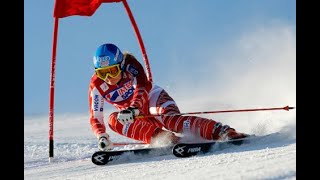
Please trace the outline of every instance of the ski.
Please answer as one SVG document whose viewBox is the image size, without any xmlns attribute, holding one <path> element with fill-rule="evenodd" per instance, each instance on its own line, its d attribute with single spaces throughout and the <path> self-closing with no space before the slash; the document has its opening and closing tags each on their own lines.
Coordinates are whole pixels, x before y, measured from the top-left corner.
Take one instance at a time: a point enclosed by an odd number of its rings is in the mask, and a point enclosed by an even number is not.
<svg viewBox="0 0 320 180">
<path fill-rule="evenodd" d="M 149 147 L 151 148 L 134 149 L 122 150 L 104 151 L 100 151 L 94 152 L 94 153 L 91 158 L 92 162 L 97 165 L 105 165 L 112 161 L 114 161 L 118 159 L 125 154 L 144 155 L 148 155 L 155 154 L 159 155 L 160 154 L 170 154 L 170 149 L 171 151 L 172 147 Z"/>
<path fill-rule="evenodd" d="M 230 145 L 231 144 L 236 145 L 240 145 L 248 138 L 243 138 L 245 139 L 241 139 L 226 141 L 215 141 L 199 143 L 180 143 L 175 145 L 172 150 L 173 155 L 174 155 L 177 157 L 187 157 L 194 156 L 198 154 L 204 154 L 211 151 L 213 148 L 214 147 L 219 147 L 219 149 L 222 149 L 222 146 Z"/>
<path fill-rule="evenodd" d="M 155 156 L 172 154 L 175 156 L 180 158 L 189 157 L 215 151 L 216 150 L 222 150 L 226 148 L 232 147 L 232 145 L 238 145 L 238 146 L 252 142 L 252 139 L 256 141 L 269 136 L 278 134 L 280 133 L 273 133 L 263 136 L 259 136 L 251 135 L 245 138 L 225 141 L 215 141 L 203 142 L 199 143 L 189 142 L 179 143 L 172 146 L 158 147 L 149 147 L 137 149 L 114 150 L 108 151 L 100 151 L 94 152 L 91 158 L 92 162 L 97 165 L 105 165 L 112 161 L 119 160 L 122 156 L 126 154 L 133 155 L 150 155 L 151 158 Z"/>
<path fill-rule="evenodd" d="M 194 156 L 199 154 L 203 154 L 217 150 L 222 150 L 226 148 L 231 147 L 234 145 L 240 146 L 240 145 L 249 143 L 253 140 L 256 140 L 270 136 L 279 133 L 274 133 L 262 136 L 250 135 L 246 138 L 230 140 L 226 141 L 213 141 L 197 143 L 179 143 L 175 145 L 172 149 L 172 152 L 174 156 L 179 157 L 189 157 Z"/>
</svg>

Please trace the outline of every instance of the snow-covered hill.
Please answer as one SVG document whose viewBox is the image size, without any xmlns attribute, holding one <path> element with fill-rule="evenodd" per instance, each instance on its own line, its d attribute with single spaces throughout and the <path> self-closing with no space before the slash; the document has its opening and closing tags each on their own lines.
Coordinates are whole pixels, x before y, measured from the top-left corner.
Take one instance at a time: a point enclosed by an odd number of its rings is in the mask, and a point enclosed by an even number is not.
<svg viewBox="0 0 320 180">
<path fill-rule="evenodd" d="M 143 157 L 128 155 L 119 161 L 107 165 L 102 167 L 92 164 L 90 159 L 92 154 L 97 148 L 96 140 L 89 128 L 88 119 L 88 115 L 70 115 L 56 116 L 55 131 L 55 138 L 54 161 L 49 164 L 48 157 L 48 118 L 44 117 L 31 118 L 25 117 L 24 178 L 27 179 L 115 179 L 122 179 L 126 180 L 131 179 L 150 179 L 154 180 L 173 179 L 259 179 L 296 179 L 296 147 L 295 124 L 286 126 L 280 129 L 279 134 L 255 143 L 223 150 L 195 157 L 179 159 L 170 154 L 156 157 Z M 135 142 L 117 135 L 109 131 L 113 141 L 124 142 Z"/>
</svg>

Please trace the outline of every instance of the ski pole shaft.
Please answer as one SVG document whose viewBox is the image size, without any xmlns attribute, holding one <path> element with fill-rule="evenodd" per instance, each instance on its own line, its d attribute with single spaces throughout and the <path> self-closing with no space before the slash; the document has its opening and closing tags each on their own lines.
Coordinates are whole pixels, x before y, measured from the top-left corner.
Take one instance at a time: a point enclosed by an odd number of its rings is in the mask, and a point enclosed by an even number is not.
<svg viewBox="0 0 320 180">
<path fill-rule="evenodd" d="M 238 112 L 242 112 L 259 111 L 277 110 L 284 110 L 289 111 L 290 109 L 294 109 L 294 107 L 285 106 L 285 107 L 267 108 L 262 108 L 248 109 L 244 109 L 228 110 L 210 111 L 196 112 L 192 112 L 182 113 L 166 115 L 167 114 L 157 115 L 141 115 L 135 117 L 137 118 L 155 117 L 157 116 L 168 116 L 185 115 L 202 114 L 206 114 L 221 113 Z"/>
<path fill-rule="evenodd" d="M 119 146 L 134 145 L 145 145 L 148 143 L 140 142 L 116 142 L 112 144 L 115 146 Z"/>
</svg>

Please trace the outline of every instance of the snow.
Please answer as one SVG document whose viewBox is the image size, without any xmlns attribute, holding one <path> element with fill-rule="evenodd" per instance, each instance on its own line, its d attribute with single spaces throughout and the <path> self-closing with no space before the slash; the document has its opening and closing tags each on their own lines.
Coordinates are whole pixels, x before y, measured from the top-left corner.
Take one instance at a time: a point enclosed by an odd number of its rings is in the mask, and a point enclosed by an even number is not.
<svg viewBox="0 0 320 180">
<path fill-rule="evenodd" d="M 154 180 L 173 179 L 280 179 L 296 179 L 296 144 L 295 121 L 295 112 L 289 111 L 290 112 L 283 111 L 283 116 L 292 119 L 284 126 L 270 129 L 280 129 L 278 134 L 257 142 L 213 152 L 203 155 L 187 158 L 177 158 L 170 154 L 158 156 L 148 156 L 144 157 L 128 154 L 116 161 L 104 166 L 98 166 L 91 163 L 91 155 L 97 148 L 96 140 L 91 131 L 88 120 L 88 114 L 76 114 L 60 115 L 55 117 L 54 132 L 54 159 L 49 164 L 48 139 L 48 117 L 25 117 L 25 124 L 24 129 L 25 133 L 24 158 L 24 175 L 25 179 L 115 179 L 123 180 L 134 179 L 150 179 Z M 109 130 L 111 137 L 114 142 L 136 142 L 127 138 L 118 135 Z M 260 126 L 255 132 L 259 135 L 273 132 L 264 130 Z"/>
</svg>

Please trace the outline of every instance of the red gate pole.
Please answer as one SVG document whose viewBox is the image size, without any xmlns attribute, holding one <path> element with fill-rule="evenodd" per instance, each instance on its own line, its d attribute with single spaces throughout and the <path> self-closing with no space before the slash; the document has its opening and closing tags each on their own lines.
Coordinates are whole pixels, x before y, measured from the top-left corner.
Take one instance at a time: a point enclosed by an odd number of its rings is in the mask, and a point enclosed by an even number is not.
<svg viewBox="0 0 320 180">
<path fill-rule="evenodd" d="M 130 19 L 135 32 L 137 38 L 139 43 L 140 48 L 142 52 L 143 59 L 145 63 L 146 69 L 146 74 L 149 81 L 152 82 L 152 76 L 148 59 L 147 55 L 142 38 L 137 25 L 134 18 L 132 13 L 126 0 L 122 0 L 123 4 Z"/>
<path fill-rule="evenodd" d="M 51 161 L 54 156 L 54 141 L 53 134 L 54 116 L 54 95 L 55 79 L 55 75 L 56 57 L 57 37 L 58 31 L 58 26 L 59 18 L 55 17 L 54 24 L 54 31 L 53 40 L 52 53 L 51 68 L 50 85 L 50 89 L 49 116 L 49 162 L 51 162 Z"/>
</svg>

